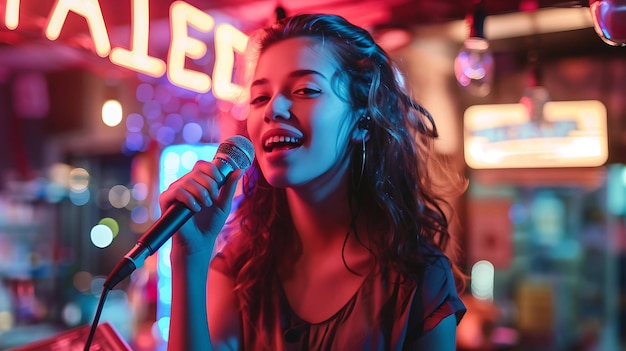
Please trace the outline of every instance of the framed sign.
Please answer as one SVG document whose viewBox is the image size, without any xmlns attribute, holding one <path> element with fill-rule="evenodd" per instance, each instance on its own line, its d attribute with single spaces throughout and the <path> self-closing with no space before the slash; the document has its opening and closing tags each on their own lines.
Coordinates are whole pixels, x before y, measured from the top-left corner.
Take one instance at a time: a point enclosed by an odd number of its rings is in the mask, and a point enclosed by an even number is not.
<svg viewBox="0 0 626 351">
<path fill-rule="evenodd" d="M 540 118 L 532 118 L 524 104 L 510 104 L 478 105 L 469 107 L 464 113 L 464 154 L 467 165 L 474 169 L 523 168 L 586 167 L 594 167 L 603 165 L 608 157 L 607 126 L 606 108 L 599 100 L 546 102 Z"/>
</svg>

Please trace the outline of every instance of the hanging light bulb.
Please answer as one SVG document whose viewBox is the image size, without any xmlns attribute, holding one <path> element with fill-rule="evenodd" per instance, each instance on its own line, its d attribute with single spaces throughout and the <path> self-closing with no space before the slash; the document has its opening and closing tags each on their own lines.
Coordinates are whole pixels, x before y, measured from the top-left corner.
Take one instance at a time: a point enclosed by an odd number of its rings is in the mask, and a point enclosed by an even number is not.
<svg viewBox="0 0 626 351">
<path fill-rule="evenodd" d="M 526 88 L 523 95 L 520 100 L 520 104 L 524 106 L 528 112 L 529 120 L 532 123 L 539 126 L 545 124 L 544 113 L 544 107 L 546 103 L 550 101 L 550 97 L 548 91 L 545 87 L 541 86 L 531 86 Z"/>
<path fill-rule="evenodd" d="M 542 84 L 542 77 L 537 55 L 536 51 L 531 51 L 529 54 L 530 69 L 528 77 L 528 83 L 523 95 L 520 99 L 520 104 L 526 108 L 530 123 L 538 128 L 546 124 L 546 121 L 544 117 L 544 107 L 546 103 L 550 101 L 550 96 L 548 91 Z"/>
<path fill-rule="evenodd" d="M 589 3 L 595 30 L 599 37 L 605 42 L 614 46 L 626 46 L 626 0 L 590 0 Z"/>
<path fill-rule="evenodd" d="M 454 61 L 454 69 L 456 78 L 461 87 L 471 94 L 477 96 L 482 97 L 486 96 L 490 93 L 493 78 L 494 62 L 493 56 L 489 47 L 489 43 L 484 36 L 484 22 L 486 15 L 484 8 L 483 2 L 479 1 L 476 5 L 473 13 L 467 16 L 466 20 L 470 25 L 470 36 L 464 41 L 463 46 L 460 50 Z"/>
</svg>

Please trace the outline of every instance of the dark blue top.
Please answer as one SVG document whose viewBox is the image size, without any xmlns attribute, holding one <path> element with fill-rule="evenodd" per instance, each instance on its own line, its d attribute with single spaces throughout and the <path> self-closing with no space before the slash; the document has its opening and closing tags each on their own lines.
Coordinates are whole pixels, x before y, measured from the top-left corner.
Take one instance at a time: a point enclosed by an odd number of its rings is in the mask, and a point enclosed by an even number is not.
<svg viewBox="0 0 626 351">
<path fill-rule="evenodd" d="M 451 268 L 448 258 L 436 249 L 432 249 L 423 272 L 423 279 L 404 279 L 396 272 L 373 272 L 368 275 L 352 298 L 334 315 L 325 321 L 318 323 L 309 323 L 298 317 L 290 307 L 278 278 L 274 279 L 276 295 L 272 300 L 272 306 L 264 306 L 263 311 L 274 315 L 271 323 L 264 322 L 257 325 L 245 317 L 246 311 L 242 311 L 243 345 L 245 350 L 259 350 L 263 349 L 282 350 L 413 350 L 410 345 L 427 331 L 433 328 L 444 318 L 454 314 L 458 324 L 466 310 L 457 293 Z M 237 253 L 236 235 L 215 255 L 211 267 L 234 279 L 232 261 Z"/>
</svg>

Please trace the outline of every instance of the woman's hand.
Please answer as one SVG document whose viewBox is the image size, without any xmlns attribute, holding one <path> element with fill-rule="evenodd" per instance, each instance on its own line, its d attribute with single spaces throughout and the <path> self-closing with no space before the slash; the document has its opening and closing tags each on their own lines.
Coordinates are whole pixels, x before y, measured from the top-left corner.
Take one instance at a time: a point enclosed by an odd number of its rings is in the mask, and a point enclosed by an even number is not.
<svg viewBox="0 0 626 351">
<path fill-rule="evenodd" d="M 173 238 L 173 249 L 180 250 L 186 254 L 192 254 L 201 251 L 212 251 L 215 238 L 222 228 L 230 212 L 233 196 L 235 192 L 237 183 L 243 174 L 243 170 L 236 170 L 225 178 L 214 164 L 206 161 L 198 161 L 190 172 L 174 182 L 159 196 L 159 202 L 162 213 L 175 202 L 180 202 L 196 213 L 191 220 L 184 224 L 179 231 Z M 222 188 L 217 185 L 223 183 Z"/>
</svg>

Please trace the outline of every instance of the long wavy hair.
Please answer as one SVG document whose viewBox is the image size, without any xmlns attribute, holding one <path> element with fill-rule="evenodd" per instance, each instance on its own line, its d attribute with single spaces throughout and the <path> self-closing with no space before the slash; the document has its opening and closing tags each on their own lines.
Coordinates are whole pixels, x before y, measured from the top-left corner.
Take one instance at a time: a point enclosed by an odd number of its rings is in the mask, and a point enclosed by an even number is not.
<svg viewBox="0 0 626 351">
<path fill-rule="evenodd" d="M 449 173 L 433 154 L 432 147 L 437 131 L 433 118 L 425 109 L 414 101 L 399 82 L 397 69 L 389 56 L 373 39 L 367 31 L 336 15 L 304 14 L 286 18 L 269 27 L 259 31 L 250 38 L 257 56 L 274 43 L 293 37 L 317 38 L 333 53 L 340 67 L 335 79 L 337 89 L 344 87 L 340 92 L 354 111 L 363 111 L 370 119 L 364 166 L 361 143 L 350 143 L 351 163 L 349 201 L 353 219 L 362 215 L 368 222 L 366 233 L 359 233 L 353 224 L 353 235 L 370 250 L 380 268 L 399 272 L 404 278 L 418 275 L 427 255 L 426 247 L 437 247 L 443 252 L 451 253 L 451 239 L 446 211 L 452 207 L 445 201 L 448 189 L 462 189 L 465 185 L 441 187 L 441 176 Z M 257 163 L 253 162 L 243 178 L 243 199 L 230 220 L 238 227 L 236 235 L 242 235 L 240 255 L 235 260 L 235 291 L 250 317 L 256 322 L 263 318 L 264 302 L 271 299 L 277 264 L 298 252 L 298 244 L 294 238 L 294 231 L 284 189 L 273 188 L 266 181 Z M 462 277 L 461 272 L 451 256 L 455 277 Z M 347 122 L 355 131 L 359 115 Z"/>
</svg>

